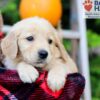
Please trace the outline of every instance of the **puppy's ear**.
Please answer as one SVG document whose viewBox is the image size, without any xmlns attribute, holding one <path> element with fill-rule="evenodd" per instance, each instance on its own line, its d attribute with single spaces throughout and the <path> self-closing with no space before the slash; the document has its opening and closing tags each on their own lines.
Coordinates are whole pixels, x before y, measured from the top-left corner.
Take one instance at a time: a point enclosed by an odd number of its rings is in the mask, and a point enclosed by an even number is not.
<svg viewBox="0 0 100 100">
<path fill-rule="evenodd" d="M 17 43 L 17 38 L 14 33 L 13 35 L 13 32 L 11 32 L 2 40 L 1 45 L 2 51 L 4 55 L 12 59 L 16 58 L 18 50 Z"/>
<path fill-rule="evenodd" d="M 55 31 L 54 35 L 55 39 L 55 44 L 58 49 L 60 53 L 60 55 L 63 61 L 66 62 L 67 62 L 67 55 L 68 55 L 66 50 L 65 49 L 59 36 L 56 30 Z"/>
</svg>

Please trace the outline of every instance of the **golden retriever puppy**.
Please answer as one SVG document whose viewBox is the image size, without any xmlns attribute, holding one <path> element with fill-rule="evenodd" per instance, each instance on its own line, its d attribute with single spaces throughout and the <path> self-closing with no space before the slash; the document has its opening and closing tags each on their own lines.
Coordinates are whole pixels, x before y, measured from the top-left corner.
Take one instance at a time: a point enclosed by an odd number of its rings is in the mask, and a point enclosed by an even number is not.
<svg viewBox="0 0 100 100">
<path fill-rule="evenodd" d="M 77 69 L 75 64 L 69 56 L 63 46 L 58 36 L 57 32 L 50 23 L 46 20 L 42 18 L 36 17 L 33 18 L 31 18 L 25 19 L 21 21 L 14 25 L 9 33 L 3 40 L 1 44 L 2 49 L 3 53 L 6 57 L 4 61 L 5 64 L 7 68 L 17 70 L 20 78 L 24 83 L 31 83 L 35 81 L 38 78 L 39 74 L 36 68 L 38 68 L 42 70 L 47 70 L 48 72 L 47 83 L 51 90 L 56 91 L 60 89 L 64 86 L 66 80 L 66 76 L 67 74 L 77 72 Z"/>
</svg>

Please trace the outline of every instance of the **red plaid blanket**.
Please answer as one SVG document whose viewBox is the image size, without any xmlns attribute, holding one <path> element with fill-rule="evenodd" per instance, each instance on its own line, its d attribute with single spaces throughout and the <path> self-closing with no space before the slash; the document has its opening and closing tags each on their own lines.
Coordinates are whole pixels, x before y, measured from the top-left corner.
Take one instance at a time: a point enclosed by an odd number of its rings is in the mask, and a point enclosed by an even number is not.
<svg viewBox="0 0 100 100">
<path fill-rule="evenodd" d="M 79 100 L 81 95 L 82 95 L 82 93 L 84 89 L 85 84 L 85 80 L 83 76 L 81 74 L 77 73 L 72 74 L 68 75 L 66 83 L 63 89 L 60 91 L 54 93 L 50 90 L 48 88 L 45 81 L 47 73 L 47 72 L 40 73 L 40 76 L 38 80 L 34 83 L 30 84 L 26 84 L 22 83 L 16 71 L 12 70 L 12 71 L 10 70 L 0 69 L 0 100 Z"/>
</svg>

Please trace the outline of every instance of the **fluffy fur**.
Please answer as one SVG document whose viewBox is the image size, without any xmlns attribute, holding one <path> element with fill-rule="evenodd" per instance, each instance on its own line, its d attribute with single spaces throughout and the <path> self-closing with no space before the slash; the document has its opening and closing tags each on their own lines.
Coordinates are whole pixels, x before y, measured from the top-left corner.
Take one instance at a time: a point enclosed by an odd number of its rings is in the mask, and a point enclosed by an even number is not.
<svg viewBox="0 0 100 100">
<path fill-rule="evenodd" d="M 4 61 L 5 64 L 7 68 L 17 70 L 21 80 L 25 83 L 31 83 L 35 81 L 38 78 L 39 74 L 36 68 L 37 67 L 41 68 L 43 70 L 47 70 L 48 72 L 47 82 L 49 87 L 54 91 L 56 91 L 60 89 L 64 86 L 66 80 L 66 76 L 67 74 L 77 72 L 77 69 L 75 64 L 69 56 L 63 46 L 58 36 L 57 32 L 50 23 L 46 20 L 38 17 L 33 17 L 35 18 L 31 18 L 25 19 L 19 22 L 13 26 L 11 30 L 8 34 L 3 40 L 1 44 L 2 49 L 3 53 L 6 57 Z M 42 49 L 45 50 L 48 52 L 48 57 L 44 60 L 39 60 L 38 55 L 38 51 Z M 35 39 L 33 41 L 29 41 L 28 42 L 27 37 L 31 36 Z M 53 42 L 50 44 L 47 42 L 51 39 Z"/>
</svg>

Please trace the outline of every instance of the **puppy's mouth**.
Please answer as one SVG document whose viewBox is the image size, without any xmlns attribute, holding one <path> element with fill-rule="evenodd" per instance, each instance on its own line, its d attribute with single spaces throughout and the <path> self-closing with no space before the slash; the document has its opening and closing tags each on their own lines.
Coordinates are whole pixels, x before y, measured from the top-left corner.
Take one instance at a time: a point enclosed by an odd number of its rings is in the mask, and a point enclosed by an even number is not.
<svg viewBox="0 0 100 100">
<path fill-rule="evenodd" d="M 40 60 L 35 63 L 37 64 L 46 64 L 46 61 L 44 60 Z"/>
<path fill-rule="evenodd" d="M 44 61 L 39 61 L 35 62 L 35 67 L 40 68 L 38 67 L 43 68 L 47 63 L 47 62 L 43 60 Z"/>
<path fill-rule="evenodd" d="M 39 64 L 44 64 L 46 62 L 42 61 L 39 61 L 35 63 Z"/>
</svg>

